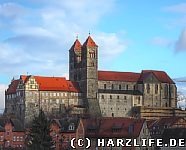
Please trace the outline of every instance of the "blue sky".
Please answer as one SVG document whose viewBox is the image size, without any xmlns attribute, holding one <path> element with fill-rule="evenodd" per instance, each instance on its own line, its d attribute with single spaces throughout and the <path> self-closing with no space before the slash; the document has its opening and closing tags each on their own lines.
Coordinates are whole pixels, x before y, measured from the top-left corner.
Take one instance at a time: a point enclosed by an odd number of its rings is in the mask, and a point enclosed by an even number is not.
<svg viewBox="0 0 186 150">
<path fill-rule="evenodd" d="M 82 44 L 86 39 L 90 30 L 92 37 L 99 46 L 99 70 L 106 70 L 138 72 L 144 69 L 164 70 L 173 78 L 183 77 L 186 76 L 186 71 L 185 67 L 186 61 L 186 1 L 180 0 L 169 1 L 171 0 L 156 1 L 140 0 L 142 1 L 126 0 L 62 0 L 55 1 L 47 0 L 29 0 L 25 1 L 21 0 L 1 0 L 0 5 L 0 80 L 1 96 L 3 91 L 13 77 L 19 77 L 20 74 L 26 74 L 56 76 L 68 76 L 68 51 L 75 39 L 77 34 Z"/>
</svg>

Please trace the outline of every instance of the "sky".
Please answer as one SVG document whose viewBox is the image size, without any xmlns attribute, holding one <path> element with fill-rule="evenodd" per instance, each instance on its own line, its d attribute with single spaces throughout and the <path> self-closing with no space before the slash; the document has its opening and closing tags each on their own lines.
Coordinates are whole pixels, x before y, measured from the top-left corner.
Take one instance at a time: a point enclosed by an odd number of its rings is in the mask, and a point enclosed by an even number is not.
<svg viewBox="0 0 186 150">
<path fill-rule="evenodd" d="M 140 72 L 145 69 L 154 70 L 164 70 L 173 78 L 186 77 L 186 71 L 185 67 L 186 61 L 186 4 L 185 0 L 176 0 L 172 1 L 168 0 L 158 1 L 139 0 L 141 1 L 131 0 L 58 0 L 54 1 L 48 0 L 1 0 L 0 3 L 0 109 L 3 104 L 3 99 L 4 91 L 13 77 L 18 78 L 21 74 L 52 76 L 63 76 L 68 77 L 68 51 L 78 35 L 78 38 L 83 45 L 90 32 L 90 34 L 99 47 L 99 70 L 107 70 L 131 72 Z"/>
</svg>

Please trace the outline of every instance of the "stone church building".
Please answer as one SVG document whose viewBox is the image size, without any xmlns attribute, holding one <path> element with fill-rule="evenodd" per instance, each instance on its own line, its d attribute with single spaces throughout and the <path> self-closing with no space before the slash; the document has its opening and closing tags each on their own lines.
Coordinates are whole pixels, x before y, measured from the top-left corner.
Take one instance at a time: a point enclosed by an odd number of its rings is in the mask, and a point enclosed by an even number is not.
<svg viewBox="0 0 186 150">
<path fill-rule="evenodd" d="M 148 108 L 159 110 L 163 108 L 170 112 L 170 109 L 176 109 L 177 105 L 177 89 L 175 84 L 165 71 L 148 70 L 144 70 L 140 73 L 126 72 L 104 71 L 98 70 L 98 46 L 89 35 L 83 45 L 82 45 L 77 38 L 69 51 L 69 80 L 63 77 L 50 77 L 27 75 L 21 75 L 19 79 L 13 79 L 5 93 L 5 110 L 4 114 L 11 114 L 17 116 L 27 124 L 38 112 L 41 108 L 45 111 L 47 115 L 60 115 L 64 114 L 73 115 L 86 115 L 100 117 L 131 117 L 140 113 L 141 109 L 145 110 L 145 108 L 150 109 Z M 133 113 L 133 108 L 137 108 Z"/>
</svg>

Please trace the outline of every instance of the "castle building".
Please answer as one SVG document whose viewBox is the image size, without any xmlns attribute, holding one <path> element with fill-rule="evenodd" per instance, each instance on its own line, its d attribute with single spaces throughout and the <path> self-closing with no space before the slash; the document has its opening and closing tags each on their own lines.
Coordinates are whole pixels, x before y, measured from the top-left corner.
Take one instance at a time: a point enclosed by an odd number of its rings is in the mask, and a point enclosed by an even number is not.
<svg viewBox="0 0 186 150">
<path fill-rule="evenodd" d="M 66 114 L 82 115 L 84 114 L 96 117 L 128 117 L 133 115 L 132 110 L 133 107 L 169 108 L 176 108 L 177 90 L 176 86 L 172 79 L 164 71 L 148 70 L 144 70 L 140 73 L 126 72 L 102 71 L 98 71 L 98 46 L 89 35 L 83 45 L 82 45 L 77 38 L 69 51 L 69 80 L 67 80 L 63 77 L 57 77 L 29 76 L 21 75 L 19 79 L 12 81 L 5 93 L 5 114 L 14 114 L 25 122 L 29 122 L 37 114 L 41 108 L 49 115 Z"/>
</svg>

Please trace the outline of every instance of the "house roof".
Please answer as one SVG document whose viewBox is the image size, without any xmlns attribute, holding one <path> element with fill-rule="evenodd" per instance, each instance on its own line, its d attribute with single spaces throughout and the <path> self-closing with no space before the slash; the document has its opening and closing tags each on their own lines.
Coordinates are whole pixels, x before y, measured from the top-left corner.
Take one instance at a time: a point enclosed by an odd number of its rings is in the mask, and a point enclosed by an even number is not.
<svg viewBox="0 0 186 150">
<path fill-rule="evenodd" d="M 56 123 L 57 123 L 61 130 L 59 130 L 63 133 L 74 132 L 76 132 L 76 130 L 78 126 L 79 122 L 79 118 L 73 117 L 69 117 L 67 118 L 57 119 L 51 120 Z M 69 129 L 69 126 L 72 125 L 74 126 L 74 129 L 72 130 Z"/>
<path fill-rule="evenodd" d="M 137 82 L 140 76 L 140 73 L 126 72 L 121 72 L 105 71 L 98 71 L 98 80 L 103 81 L 117 81 L 132 82 Z"/>
<path fill-rule="evenodd" d="M 13 131 L 16 132 L 20 132 L 18 131 L 23 132 L 24 130 L 23 124 L 19 121 L 19 120 L 15 118 L 11 118 L 1 117 L 0 120 L 0 131 L 5 131 L 5 126 L 7 123 L 11 123 L 13 127 Z"/>
<path fill-rule="evenodd" d="M 31 77 L 33 77 L 35 79 L 39 86 L 39 90 L 44 91 L 61 91 L 76 92 L 80 92 L 79 88 L 78 83 L 67 80 L 65 79 L 67 78 L 61 77 L 52 77 L 36 76 L 29 76 L 21 75 L 19 80 L 16 80 L 12 81 L 12 82 L 7 90 L 6 94 L 7 93 L 8 94 L 12 93 L 16 93 L 16 89 L 18 84 L 21 78 L 25 84 L 29 79 Z"/>
<path fill-rule="evenodd" d="M 60 77 L 48 77 L 38 76 L 34 76 L 34 77 L 39 85 L 39 90 L 44 91 L 61 91 L 76 92 L 80 92 L 79 90 L 76 82 L 74 82 L 66 80 L 66 78 Z"/>
<path fill-rule="evenodd" d="M 177 122 L 181 119 L 184 119 L 181 117 L 168 117 L 164 118 L 161 118 L 157 120 L 158 119 L 154 120 L 150 120 L 146 123 L 148 123 L 148 127 L 151 128 L 154 126 L 163 126 L 167 125 L 170 126 Z"/>
<path fill-rule="evenodd" d="M 157 122 L 156 124 L 160 126 L 168 125 L 172 125 L 177 122 L 181 119 L 183 118 L 181 117 L 170 117 L 168 118 L 160 118 Z"/>
<path fill-rule="evenodd" d="M 77 38 L 76 40 L 70 49 L 71 50 L 77 51 L 81 51 L 81 48 L 82 46 L 79 40 Z"/>
<path fill-rule="evenodd" d="M 17 119 L 11 119 L 11 120 L 13 127 L 13 131 L 17 132 L 20 131 L 24 131 L 24 127 L 22 123 Z"/>
<path fill-rule="evenodd" d="M 6 94 L 15 94 L 16 92 L 17 87 L 19 83 L 19 80 L 12 80 L 11 83 L 8 88 L 6 92 Z"/>
<path fill-rule="evenodd" d="M 166 72 L 162 71 L 152 70 L 142 70 L 141 75 L 139 79 L 139 81 L 143 81 L 151 72 L 160 82 L 165 83 L 174 84 L 174 81 L 168 76 Z"/>
<path fill-rule="evenodd" d="M 93 47 L 98 45 L 93 41 L 93 40 L 90 35 L 89 35 L 85 42 L 84 42 L 83 46 L 88 46 Z"/>
<path fill-rule="evenodd" d="M 148 77 L 150 73 L 154 74 L 155 76 L 160 82 L 165 83 L 174 84 L 174 81 L 168 76 L 166 72 L 162 71 L 152 70 L 142 70 L 142 72 L 141 73 L 127 72 L 122 72 L 106 71 L 98 71 L 98 80 L 103 81 L 116 81 L 133 82 L 143 82 L 144 79 Z"/>
<path fill-rule="evenodd" d="M 109 118 L 93 119 L 82 119 L 85 131 L 85 136 L 88 137 L 107 138 L 132 138 L 130 137 L 134 138 L 138 137 L 140 133 L 143 126 L 145 120 L 143 119 L 125 118 L 111 118 L 107 117 Z"/>
</svg>

